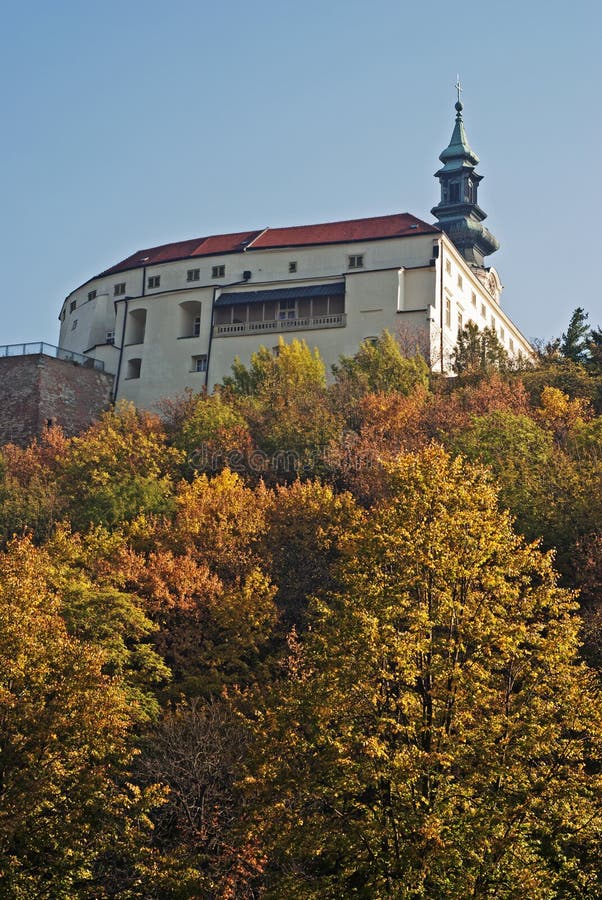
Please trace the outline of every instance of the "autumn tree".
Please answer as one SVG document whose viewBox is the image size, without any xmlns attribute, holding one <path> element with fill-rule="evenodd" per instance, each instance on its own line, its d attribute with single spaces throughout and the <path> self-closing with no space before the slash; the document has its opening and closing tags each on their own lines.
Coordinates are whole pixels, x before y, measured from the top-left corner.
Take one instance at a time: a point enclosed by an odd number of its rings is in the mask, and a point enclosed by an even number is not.
<svg viewBox="0 0 602 900">
<path fill-rule="evenodd" d="M 104 673 L 105 654 L 98 646 L 70 635 L 60 614 L 60 598 L 49 586 L 46 573 L 50 565 L 46 552 L 34 548 L 28 538 L 12 543 L 0 561 L 0 895 L 13 898 L 51 897 L 58 898 L 104 896 L 99 877 L 100 859 L 118 842 L 123 850 L 144 820 L 141 793 L 124 788 L 122 780 L 133 755 L 128 736 L 139 714 L 118 679 Z"/>
<path fill-rule="evenodd" d="M 512 533 L 509 517 L 498 509 L 496 491 L 487 473 L 432 447 L 419 455 L 403 457 L 388 473 L 396 489 L 390 502 L 381 504 L 350 545 L 343 575 L 344 589 L 315 603 L 313 625 L 303 641 L 292 646 L 288 675 L 252 716 L 257 741 L 245 784 L 255 806 L 247 817 L 246 837 L 259 837 L 269 854 L 265 898 L 443 898 L 593 898 L 600 895 L 599 858 L 601 825 L 599 770 L 590 764 L 600 752 L 599 691 L 590 671 L 577 661 L 578 635 L 573 597 L 557 587 L 550 558 Z"/>
<path fill-rule="evenodd" d="M 332 367 L 335 380 L 333 394 L 337 403 L 346 409 L 348 415 L 359 398 L 369 393 L 397 392 L 403 395 L 409 394 L 417 387 L 427 388 L 429 371 L 428 366 L 423 356 L 419 353 L 409 357 L 403 354 L 399 344 L 391 333 L 386 330 L 375 340 L 364 340 L 353 357 L 341 356 L 337 364 Z"/>
<path fill-rule="evenodd" d="M 173 487 L 173 482 L 182 461 L 182 452 L 168 446 L 159 418 L 136 410 L 131 404 L 119 403 L 114 411 L 108 411 L 84 433 L 70 440 L 59 463 L 57 475 L 63 496 L 67 502 L 69 519 L 77 530 L 92 524 L 102 524 L 110 527 L 131 519 L 141 513 L 161 513 L 167 511 Z"/>
<path fill-rule="evenodd" d="M 325 449 L 340 435 L 341 423 L 327 402 L 325 367 L 317 350 L 311 351 L 304 341 L 293 340 L 289 345 L 281 337 L 274 353 L 263 347 L 253 354 L 248 369 L 237 359 L 232 367 L 233 375 L 224 380 L 225 388 L 239 398 L 239 407 L 245 416 L 254 442 L 259 451 L 250 467 L 252 471 L 262 475 L 268 482 L 292 480 L 299 474 L 310 475 L 321 471 Z"/>
<path fill-rule="evenodd" d="M 347 493 L 337 493 L 329 486 L 316 481 L 296 481 L 290 485 L 278 486 L 268 495 L 265 512 L 266 526 L 261 543 L 261 553 L 265 567 L 276 588 L 275 600 L 283 614 L 286 626 L 304 624 L 309 599 L 318 591 L 336 584 L 336 567 L 348 532 L 358 524 L 361 514 L 352 496 Z"/>
</svg>

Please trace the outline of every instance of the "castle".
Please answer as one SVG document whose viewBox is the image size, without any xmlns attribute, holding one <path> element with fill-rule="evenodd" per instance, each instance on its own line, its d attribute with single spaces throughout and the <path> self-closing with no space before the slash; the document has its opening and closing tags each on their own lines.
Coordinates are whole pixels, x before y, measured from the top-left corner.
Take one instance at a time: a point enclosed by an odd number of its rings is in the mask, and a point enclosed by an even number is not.
<svg viewBox="0 0 602 900">
<path fill-rule="evenodd" d="M 79 354 L 92 359 L 113 379 L 113 400 L 128 399 L 141 408 L 152 409 L 160 398 L 177 395 L 186 388 L 210 390 L 227 375 L 236 356 L 246 365 L 261 344 L 277 350 L 279 339 L 303 338 L 311 348 L 317 347 L 328 369 L 342 354 L 353 355 L 364 340 L 375 339 L 385 329 L 424 353 L 434 371 L 449 373 L 458 331 L 469 322 L 493 329 L 511 357 L 532 356 L 531 346 L 500 306 L 501 282 L 495 269 L 485 265 L 485 258 L 500 246 L 482 222 L 486 217 L 476 198 L 482 176 L 475 172 L 479 159 L 468 143 L 459 96 L 451 141 L 439 157 L 442 165 L 435 174 L 440 184 L 440 202 L 431 210 L 437 221 L 431 225 L 408 213 L 312 225 L 255 230 L 197 238 L 138 251 L 85 282 L 65 298 L 60 313 L 59 356 Z"/>
</svg>

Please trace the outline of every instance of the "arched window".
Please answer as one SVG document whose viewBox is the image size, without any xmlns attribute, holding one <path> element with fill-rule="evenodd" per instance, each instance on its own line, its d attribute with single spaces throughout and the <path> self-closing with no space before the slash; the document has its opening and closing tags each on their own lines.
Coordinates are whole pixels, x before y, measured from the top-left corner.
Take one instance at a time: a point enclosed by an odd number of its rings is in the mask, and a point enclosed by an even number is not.
<svg viewBox="0 0 602 900">
<path fill-rule="evenodd" d="M 185 301 L 179 304 L 179 313 L 178 334 L 179 338 L 199 337 L 201 332 L 201 314 L 202 304 L 198 301 Z"/>
<path fill-rule="evenodd" d="M 128 319 L 126 329 L 126 334 L 125 341 L 126 345 L 139 344 L 144 343 L 147 313 L 146 309 L 133 309 L 128 314 Z"/>
</svg>

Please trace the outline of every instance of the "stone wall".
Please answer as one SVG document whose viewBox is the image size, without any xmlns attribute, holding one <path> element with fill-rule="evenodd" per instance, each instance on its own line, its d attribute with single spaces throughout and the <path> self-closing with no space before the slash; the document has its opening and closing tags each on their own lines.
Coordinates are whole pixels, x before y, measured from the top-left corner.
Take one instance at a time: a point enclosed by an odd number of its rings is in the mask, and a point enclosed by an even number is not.
<svg viewBox="0 0 602 900">
<path fill-rule="evenodd" d="M 41 354 L 0 358 L 0 445 L 10 441 L 24 446 L 34 437 L 39 436 L 45 426 L 52 424 L 61 426 L 68 436 L 79 433 L 89 426 L 111 402 L 113 376 L 72 362 Z"/>
</svg>

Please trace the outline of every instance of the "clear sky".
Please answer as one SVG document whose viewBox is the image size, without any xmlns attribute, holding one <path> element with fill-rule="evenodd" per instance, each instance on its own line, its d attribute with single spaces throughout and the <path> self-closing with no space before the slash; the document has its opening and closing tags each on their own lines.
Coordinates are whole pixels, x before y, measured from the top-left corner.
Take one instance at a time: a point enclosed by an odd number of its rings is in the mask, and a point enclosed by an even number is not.
<svg viewBox="0 0 602 900">
<path fill-rule="evenodd" d="M 437 157 L 452 136 L 456 72 L 462 76 L 465 126 L 484 178 L 478 197 L 502 249 L 489 258 L 504 282 L 503 306 L 529 339 L 559 335 L 576 305 L 585 307 L 593 325 L 602 325 L 601 252 L 596 224 L 602 205 L 601 174 L 602 4 L 593 0 L 510 0 L 485 5 L 395 0 L 287 0 L 170 0 L 87 0 L 3 0 L 0 39 L 1 157 L 2 343 L 58 339 L 58 312 L 64 296 L 83 281 L 139 248 L 213 233 L 404 212 L 432 221 L 430 209 L 438 200 Z"/>
</svg>

